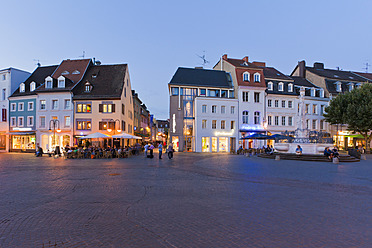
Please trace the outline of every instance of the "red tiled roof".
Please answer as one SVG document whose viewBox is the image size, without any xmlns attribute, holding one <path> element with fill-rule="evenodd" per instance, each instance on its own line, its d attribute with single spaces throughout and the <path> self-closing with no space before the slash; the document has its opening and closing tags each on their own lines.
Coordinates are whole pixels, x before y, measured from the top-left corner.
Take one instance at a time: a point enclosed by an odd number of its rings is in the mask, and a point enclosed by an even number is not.
<svg viewBox="0 0 372 248">
<path fill-rule="evenodd" d="M 57 78 L 62 75 L 75 83 L 77 83 L 81 80 L 84 75 L 85 72 L 91 61 L 91 59 L 87 59 L 71 60 L 67 59 L 69 60 L 63 60 L 62 62 L 54 73 L 53 72 L 52 78 L 58 79 Z M 64 72 L 68 72 L 68 74 L 63 74 Z M 76 73 L 74 75 L 74 72 L 79 72 L 78 74 Z"/>
</svg>

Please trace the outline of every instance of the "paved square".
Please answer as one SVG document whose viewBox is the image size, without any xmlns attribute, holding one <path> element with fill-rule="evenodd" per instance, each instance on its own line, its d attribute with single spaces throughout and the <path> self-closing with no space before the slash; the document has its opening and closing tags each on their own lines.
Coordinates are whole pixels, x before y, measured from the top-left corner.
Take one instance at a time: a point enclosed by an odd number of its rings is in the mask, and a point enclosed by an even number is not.
<svg viewBox="0 0 372 248">
<path fill-rule="evenodd" d="M 77 160 L 54 159 L 49 157 L 37 158 L 29 154 L 0 154 L 0 247 L 210 247 L 372 247 L 372 156 L 367 161 L 340 164 L 288 161 L 277 161 L 233 155 L 176 153 L 173 160 L 155 158 L 151 160 L 140 156 L 127 159 Z"/>
</svg>

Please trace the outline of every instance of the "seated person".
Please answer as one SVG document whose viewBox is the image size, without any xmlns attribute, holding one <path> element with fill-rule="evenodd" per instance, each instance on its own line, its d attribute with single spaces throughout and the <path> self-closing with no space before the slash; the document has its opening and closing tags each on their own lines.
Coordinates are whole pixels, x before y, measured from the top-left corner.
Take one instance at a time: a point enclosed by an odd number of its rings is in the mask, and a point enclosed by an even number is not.
<svg viewBox="0 0 372 248">
<path fill-rule="evenodd" d="M 298 145 L 295 151 L 297 155 L 302 155 L 302 149 L 300 145 Z"/>
<path fill-rule="evenodd" d="M 237 151 L 237 154 L 240 154 L 243 150 L 242 146 L 241 145 Z"/>
<path fill-rule="evenodd" d="M 327 158 L 332 159 L 333 158 L 333 154 L 330 149 L 329 147 L 326 147 L 324 151 L 324 156 L 329 157 Z"/>
<path fill-rule="evenodd" d="M 41 157 L 43 153 L 43 151 L 41 147 L 39 145 L 38 148 L 36 152 L 36 157 Z"/>
<path fill-rule="evenodd" d="M 333 157 L 339 158 L 339 153 L 337 148 L 335 146 L 332 151 Z"/>
</svg>

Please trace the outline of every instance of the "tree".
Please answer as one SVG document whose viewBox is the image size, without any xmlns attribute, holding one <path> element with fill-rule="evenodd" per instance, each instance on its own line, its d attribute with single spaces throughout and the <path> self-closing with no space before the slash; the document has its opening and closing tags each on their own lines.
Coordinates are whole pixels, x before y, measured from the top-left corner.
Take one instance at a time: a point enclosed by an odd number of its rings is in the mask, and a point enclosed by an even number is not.
<svg viewBox="0 0 372 248">
<path fill-rule="evenodd" d="M 354 132 L 358 132 L 364 137 L 366 144 L 366 149 L 369 154 L 370 152 L 370 143 L 372 139 L 372 84 L 366 82 L 361 88 L 355 89 L 350 92 L 343 94 L 338 95 L 336 98 L 332 99 L 329 106 L 325 109 L 326 113 L 324 114 L 325 120 L 331 124 L 346 124 L 348 125 L 347 129 Z"/>
</svg>

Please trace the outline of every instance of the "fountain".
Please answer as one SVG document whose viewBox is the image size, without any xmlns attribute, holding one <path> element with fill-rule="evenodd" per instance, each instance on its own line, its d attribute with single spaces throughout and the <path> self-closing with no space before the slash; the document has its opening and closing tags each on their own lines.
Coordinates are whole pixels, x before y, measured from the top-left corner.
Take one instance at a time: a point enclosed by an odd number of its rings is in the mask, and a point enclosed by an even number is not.
<svg viewBox="0 0 372 248">
<path fill-rule="evenodd" d="M 298 145 L 301 146 L 304 154 L 323 154 L 325 147 L 333 147 L 333 142 L 331 137 L 329 133 L 324 132 L 310 131 L 304 127 L 306 121 L 305 118 L 305 103 L 304 105 L 305 88 L 301 87 L 300 91 L 299 104 L 299 115 L 297 119 L 297 129 L 291 133 L 295 138 L 288 140 L 284 140 L 287 142 L 280 142 L 280 140 L 276 140 L 274 144 L 275 149 L 279 151 L 279 152 L 294 153 Z M 288 134 L 288 131 L 282 134 Z"/>
</svg>

